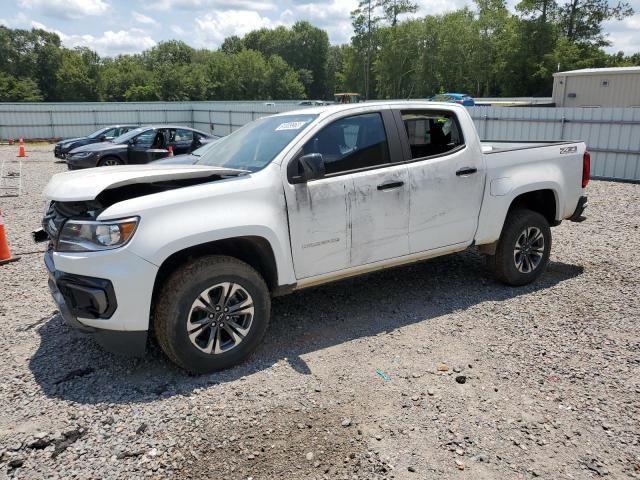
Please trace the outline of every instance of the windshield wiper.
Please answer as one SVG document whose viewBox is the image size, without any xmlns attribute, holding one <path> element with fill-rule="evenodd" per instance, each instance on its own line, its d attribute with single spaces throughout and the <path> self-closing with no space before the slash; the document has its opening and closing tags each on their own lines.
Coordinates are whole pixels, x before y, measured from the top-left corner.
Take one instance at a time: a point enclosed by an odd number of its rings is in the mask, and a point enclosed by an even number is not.
<svg viewBox="0 0 640 480">
<path fill-rule="evenodd" d="M 232 169 L 224 167 L 217 167 L 219 168 L 223 168 L 229 172 L 229 173 L 225 172 L 224 176 L 240 176 L 252 173 L 252 172 L 248 170 L 236 169 Z"/>
</svg>

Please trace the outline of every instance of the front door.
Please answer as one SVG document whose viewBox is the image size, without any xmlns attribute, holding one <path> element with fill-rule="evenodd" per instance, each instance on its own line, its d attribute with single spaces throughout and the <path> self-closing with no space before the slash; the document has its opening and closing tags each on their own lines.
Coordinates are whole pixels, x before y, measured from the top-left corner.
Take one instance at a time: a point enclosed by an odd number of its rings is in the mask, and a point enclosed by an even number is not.
<svg viewBox="0 0 640 480">
<path fill-rule="evenodd" d="M 396 118 L 404 127 L 401 132 L 407 153 L 412 160 L 408 165 L 411 188 L 411 204 L 409 238 L 411 254 L 447 246 L 472 242 L 477 227 L 479 211 L 481 206 L 484 184 L 484 174 L 481 153 L 465 145 L 460 125 L 455 113 L 449 110 L 407 109 L 396 113 Z"/>
<path fill-rule="evenodd" d="M 320 130 L 303 148 L 301 154 L 322 153 L 326 172 L 324 178 L 297 185 L 286 185 L 286 192 L 295 272 L 298 279 L 334 272 L 376 261 L 408 254 L 408 173 L 405 165 L 390 166 L 392 159 L 383 116 L 379 111 L 339 119 Z"/>
<path fill-rule="evenodd" d="M 147 163 L 154 158 L 154 150 L 162 149 L 163 140 L 163 136 L 162 132 L 154 130 L 146 130 L 134 138 L 134 143 L 130 144 L 128 148 L 128 164 L 140 164 Z M 163 157 L 167 154 L 165 149 Z"/>
</svg>

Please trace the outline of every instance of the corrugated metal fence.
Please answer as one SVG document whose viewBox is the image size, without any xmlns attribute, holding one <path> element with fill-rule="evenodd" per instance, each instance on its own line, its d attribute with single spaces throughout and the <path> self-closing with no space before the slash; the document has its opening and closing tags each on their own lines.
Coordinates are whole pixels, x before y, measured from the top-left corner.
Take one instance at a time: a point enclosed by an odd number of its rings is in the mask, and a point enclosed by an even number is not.
<svg viewBox="0 0 640 480">
<path fill-rule="evenodd" d="M 640 180 L 640 108 L 551 108 L 519 107 L 511 108 L 489 107 L 474 107 L 469 109 L 480 136 L 484 140 L 520 140 L 524 141 L 549 140 L 583 140 L 592 154 L 592 177 L 627 180 Z"/>
<path fill-rule="evenodd" d="M 208 132 L 212 130 L 219 135 L 225 135 L 255 118 L 302 107 L 293 102 L 142 102 L 102 103 L 78 102 L 76 103 L 0 103 L 0 139 L 14 138 L 37 139 L 46 139 L 83 136 L 103 126 L 118 124 L 169 124 L 190 126 Z"/>
<path fill-rule="evenodd" d="M 294 102 L 132 102 L 128 103 L 68 103 L 0 104 L 0 139 L 15 138 L 53 138 L 85 135 L 102 126 L 121 123 L 147 124 L 154 123 L 165 123 L 190 126 L 205 131 L 225 135 L 252 120 L 269 114 L 301 108 Z M 485 140 L 527 141 L 540 140 L 584 140 L 592 153 L 592 175 L 597 177 L 640 181 L 640 108 L 547 108 L 525 107 L 474 107 L 469 109 L 481 138 Z"/>
</svg>

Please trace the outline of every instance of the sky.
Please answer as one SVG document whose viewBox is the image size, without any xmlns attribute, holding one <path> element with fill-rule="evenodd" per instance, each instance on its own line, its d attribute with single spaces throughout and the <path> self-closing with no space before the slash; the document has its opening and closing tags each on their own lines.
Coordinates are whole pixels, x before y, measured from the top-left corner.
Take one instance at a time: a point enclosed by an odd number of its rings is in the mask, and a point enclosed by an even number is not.
<svg viewBox="0 0 640 480">
<path fill-rule="evenodd" d="M 138 52 L 152 47 L 160 41 L 173 39 L 182 40 L 193 47 L 215 49 L 230 35 L 243 35 L 249 31 L 264 27 L 289 26 L 299 20 L 305 20 L 327 31 L 332 45 L 349 42 L 352 32 L 349 13 L 358 6 L 356 0 L 92 0 L 1 0 L 0 24 L 13 28 L 41 28 L 58 33 L 66 47 L 86 46 L 105 56 Z M 613 45 L 605 50 L 613 53 L 622 50 L 628 55 L 640 51 L 640 0 L 630 0 L 636 15 L 619 22 L 609 22 L 604 26 Z M 418 0 L 419 9 L 416 15 L 435 14 L 457 9 L 469 4 L 470 0 Z"/>
</svg>

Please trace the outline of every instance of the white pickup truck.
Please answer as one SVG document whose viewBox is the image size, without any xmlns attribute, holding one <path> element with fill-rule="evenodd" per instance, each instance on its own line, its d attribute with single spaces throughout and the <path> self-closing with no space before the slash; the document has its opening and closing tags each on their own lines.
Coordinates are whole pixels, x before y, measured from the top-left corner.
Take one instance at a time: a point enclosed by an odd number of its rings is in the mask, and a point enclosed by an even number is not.
<svg viewBox="0 0 640 480">
<path fill-rule="evenodd" d="M 93 334 L 108 349 L 133 353 L 143 352 L 151 330 L 170 359 L 192 373 L 216 371 L 239 363 L 256 348 L 268 328 L 271 297 L 351 276 L 465 250 L 476 245 L 487 258 L 498 279 L 509 285 L 525 285 L 540 276 L 548 263 L 551 245 L 550 228 L 565 219 L 581 222 L 586 204 L 584 191 L 589 179 L 590 157 L 583 143 L 482 143 L 464 106 L 428 102 L 382 102 L 310 108 L 258 119 L 219 141 L 192 165 L 153 165 L 98 168 L 55 175 L 45 189 L 47 205 L 40 238 L 50 240 L 45 262 L 50 273 L 50 288 L 66 323 Z"/>
</svg>

